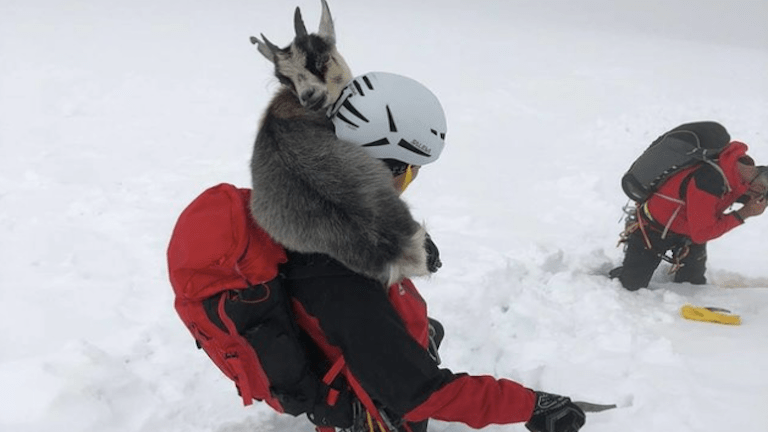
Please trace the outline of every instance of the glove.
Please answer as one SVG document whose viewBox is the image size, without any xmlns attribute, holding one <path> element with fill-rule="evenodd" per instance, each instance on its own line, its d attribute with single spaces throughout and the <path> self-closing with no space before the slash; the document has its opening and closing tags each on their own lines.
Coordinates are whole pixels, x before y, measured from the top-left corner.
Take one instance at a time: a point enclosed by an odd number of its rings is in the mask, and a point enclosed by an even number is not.
<svg viewBox="0 0 768 432">
<path fill-rule="evenodd" d="M 428 234 L 426 234 L 425 239 L 425 247 L 427 254 L 427 268 L 431 273 L 435 273 L 442 265 L 439 256 L 439 251 L 437 247 Z"/>
<path fill-rule="evenodd" d="M 568 397 L 536 391 L 536 403 L 532 417 L 525 425 L 528 430 L 532 432 L 577 432 L 585 423 L 586 418 L 584 412 L 577 406 Z"/>
</svg>

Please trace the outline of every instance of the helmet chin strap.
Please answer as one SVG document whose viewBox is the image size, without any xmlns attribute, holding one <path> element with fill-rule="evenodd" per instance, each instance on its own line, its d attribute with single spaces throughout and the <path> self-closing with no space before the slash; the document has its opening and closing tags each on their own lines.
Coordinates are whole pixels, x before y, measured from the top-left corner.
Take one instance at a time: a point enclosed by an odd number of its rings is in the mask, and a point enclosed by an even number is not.
<svg viewBox="0 0 768 432">
<path fill-rule="evenodd" d="M 403 180 L 402 186 L 400 192 L 403 193 L 407 188 L 413 180 L 413 170 L 411 165 L 408 165 L 404 174 L 403 175 L 405 176 Z"/>
</svg>

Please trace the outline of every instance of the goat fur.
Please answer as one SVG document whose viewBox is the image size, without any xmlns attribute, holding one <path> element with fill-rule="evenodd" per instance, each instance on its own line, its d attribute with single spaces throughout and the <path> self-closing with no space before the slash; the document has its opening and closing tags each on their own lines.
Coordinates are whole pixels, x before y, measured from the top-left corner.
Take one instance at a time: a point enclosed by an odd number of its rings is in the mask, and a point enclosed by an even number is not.
<svg viewBox="0 0 768 432">
<path fill-rule="evenodd" d="M 287 87 L 282 87 L 270 102 L 262 119 L 255 143 L 251 163 L 253 193 L 251 203 L 252 214 L 258 224 L 278 242 L 287 248 L 298 252 L 327 254 L 354 271 L 378 280 L 388 285 L 407 277 L 428 275 L 425 245 L 425 230 L 412 216 L 407 206 L 393 186 L 391 174 L 382 161 L 372 158 L 361 147 L 337 138 L 332 123 L 323 110 L 313 111 L 303 107 L 294 93 Z"/>
</svg>

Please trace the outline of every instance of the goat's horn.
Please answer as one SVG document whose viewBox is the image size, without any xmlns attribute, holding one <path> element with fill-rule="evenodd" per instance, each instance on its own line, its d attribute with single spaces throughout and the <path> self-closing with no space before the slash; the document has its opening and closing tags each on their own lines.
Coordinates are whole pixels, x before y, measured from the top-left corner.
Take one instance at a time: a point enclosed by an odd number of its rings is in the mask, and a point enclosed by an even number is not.
<svg viewBox="0 0 768 432">
<path fill-rule="evenodd" d="M 333 43 L 335 43 L 335 32 L 334 25 L 328 4 L 327 4 L 326 0 L 321 0 L 322 6 L 322 11 L 320 23 L 319 30 L 318 34 L 322 37 L 329 39 Z"/>
<path fill-rule="evenodd" d="M 295 30 L 296 34 L 296 37 L 303 37 L 308 35 L 304 21 L 303 21 L 299 7 L 297 7 L 295 12 L 294 21 Z"/>
</svg>

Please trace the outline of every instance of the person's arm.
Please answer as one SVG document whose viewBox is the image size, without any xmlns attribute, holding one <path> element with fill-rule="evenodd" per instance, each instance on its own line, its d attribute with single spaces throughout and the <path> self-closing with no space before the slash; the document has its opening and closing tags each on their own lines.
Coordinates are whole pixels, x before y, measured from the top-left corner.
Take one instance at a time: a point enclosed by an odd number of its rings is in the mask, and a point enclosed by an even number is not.
<svg viewBox="0 0 768 432">
<path fill-rule="evenodd" d="M 480 428 L 493 424 L 509 424 L 530 421 L 535 406 L 536 396 L 533 391 L 515 382 L 505 379 L 499 379 L 489 376 L 461 375 L 439 389 L 433 392 L 428 399 L 408 412 L 404 417 L 407 421 L 418 421 L 429 418 L 445 421 L 458 421 L 466 424 L 474 428 Z"/>
<path fill-rule="evenodd" d="M 743 219 L 733 213 L 724 214 L 717 211 L 718 205 L 720 201 L 718 197 L 708 192 L 703 191 L 695 186 L 693 181 L 688 186 L 686 194 L 686 199 L 687 215 L 689 227 L 689 234 L 692 241 L 697 244 L 703 244 L 710 240 L 717 238 L 743 223 Z"/>
</svg>

